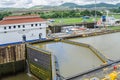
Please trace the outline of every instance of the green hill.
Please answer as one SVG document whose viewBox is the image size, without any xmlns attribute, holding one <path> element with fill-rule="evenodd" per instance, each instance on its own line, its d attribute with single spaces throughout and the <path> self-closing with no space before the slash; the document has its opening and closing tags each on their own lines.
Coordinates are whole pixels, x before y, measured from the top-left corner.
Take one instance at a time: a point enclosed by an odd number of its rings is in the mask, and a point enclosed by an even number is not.
<svg viewBox="0 0 120 80">
<path fill-rule="evenodd" d="M 63 6 L 71 8 L 94 8 L 95 7 L 95 4 L 82 5 L 80 5 L 73 3 L 65 3 L 59 6 Z M 96 3 L 96 7 L 97 7 L 101 8 L 99 7 L 103 8 L 101 7 L 110 8 L 120 7 L 120 3 L 116 4 L 117 5 L 105 3 L 98 3 L 97 5 Z"/>
</svg>

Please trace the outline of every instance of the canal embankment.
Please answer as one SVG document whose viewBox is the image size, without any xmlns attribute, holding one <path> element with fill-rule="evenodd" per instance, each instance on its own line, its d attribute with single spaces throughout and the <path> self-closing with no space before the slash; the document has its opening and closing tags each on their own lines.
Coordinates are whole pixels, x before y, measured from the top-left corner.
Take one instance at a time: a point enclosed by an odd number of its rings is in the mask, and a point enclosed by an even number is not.
<svg viewBox="0 0 120 80">
<path fill-rule="evenodd" d="M 26 60 L 25 53 L 25 44 L 17 44 L 19 45 L 14 45 L 4 46 L 0 47 L 0 77 L 2 77 L 10 74 L 14 74 L 18 72 L 24 71 L 26 67 L 26 65 L 25 58 Z"/>
</svg>

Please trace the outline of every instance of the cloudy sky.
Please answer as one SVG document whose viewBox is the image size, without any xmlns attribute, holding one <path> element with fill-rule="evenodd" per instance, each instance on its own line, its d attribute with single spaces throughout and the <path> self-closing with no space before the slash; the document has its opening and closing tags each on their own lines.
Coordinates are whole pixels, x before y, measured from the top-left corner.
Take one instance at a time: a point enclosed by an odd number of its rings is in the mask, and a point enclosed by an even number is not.
<svg viewBox="0 0 120 80">
<path fill-rule="evenodd" d="M 18 8 L 22 7 L 26 8 L 31 7 L 37 5 L 53 5 L 51 6 L 55 5 L 59 5 L 66 2 L 71 2 L 82 5 L 86 4 L 95 3 L 95 0 L 0 0 L 0 7 L 14 7 Z M 98 4 L 99 3 L 101 2 L 113 4 L 120 3 L 120 0 L 96 0 Z"/>
</svg>

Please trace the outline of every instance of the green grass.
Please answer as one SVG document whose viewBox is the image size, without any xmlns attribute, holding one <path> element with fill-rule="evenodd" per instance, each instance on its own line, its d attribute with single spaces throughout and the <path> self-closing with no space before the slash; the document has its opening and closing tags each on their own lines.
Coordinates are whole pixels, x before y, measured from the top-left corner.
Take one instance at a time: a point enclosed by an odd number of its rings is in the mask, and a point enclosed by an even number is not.
<svg viewBox="0 0 120 80">
<path fill-rule="evenodd" d="M 85 22 L 94 22 L 95 17 L 94 19 L 94 17 L 90 17 L 89 19 L 84 19 L 81 17 L 77 18 L 54 18 L 55 22 L 54 22 L 49 25 L 67 25 L 80 23 Z M 112 15 L 114 14 L 109 14 L 109 16 L 113 16 L 117 19 L 120 19 L 120 15 L 118 14 L 116 14 Z M 97 20 L 101 19 L 99 18 L 101 17 L 97 17 Z"/>
<path fill-rule="evenodd" d="M 116 19 L 120 19 L 120 14 L 111 14 L 107 16 L 112 16 L 116 18 Z"/>
<path fill-rule="evenodd" d="M 94 22 L 94 18 L 84 19 L 81 17 L 79 18 L 57 18 L 53 19 L 56 21 L 50 24 L 53 25 L 63 25 L 67 24 L 67 25 L 71 24 L 75 24 L 85 22 Z M 97 20 L 99 19 L 98 17 Z"/>
<path fill-rule="evenodd" d="M 73 24 L 82 22 L 82 18 L 59 18 L 54 20 L 56 21 L 52 24 L 54 25 L 59 24 L 63 25 L 61 24 Z"/>
<path fill-rule="evenodd" d="M 120 26 L 112 26 L 108 27 L 108 29 L 113 30 L 120 30 Z"/>
</svg>

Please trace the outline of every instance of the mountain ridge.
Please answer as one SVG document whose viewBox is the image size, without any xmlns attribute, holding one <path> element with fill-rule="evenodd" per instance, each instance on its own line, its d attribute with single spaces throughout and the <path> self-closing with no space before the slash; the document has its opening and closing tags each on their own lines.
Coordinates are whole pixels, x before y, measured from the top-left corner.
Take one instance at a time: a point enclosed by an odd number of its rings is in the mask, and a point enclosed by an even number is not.
<svg viewBox="0 0 120 80">
<path fill-rule="evenodd" d="M 29 8 L 13 8 L 15 7 L 11 8 L 13 7 L 9 8 L 2 8 L 1 6 L 0 11 L 12 11 L 25 10 L 40 10 L 38 9 L 42 10 L 46 9 L 47 10 L 54 10 L 58 9 L 56 10 L 63 9 L 68 9 L 81 8 L 89 8 L 87 9 L 92 8 L 96 7 L 95 6 L 95 4 L 79 5 L 79 4 L 67 2 L 68 3 L 64 3 L 62 4 L 57 6 L 45 5 L 39 5 L 33 6 Z M 115 4 L 101 3 L 97 3 L 96 6 L 98 8 L 116 8 L 120 7 L 120 3 Z"/>
<path fill-rule="evenodd" d="M 70 7 L 83 8 L 91 8 L 95 7 L 95 4 L 90 4 L 84 5 L 80 5 L 73 3 L 65 3 L 59 6 L 66 6 L 72 8 Z M 111 7 L 109 8 L 116 7 L 120 7 L 120 3 L 114 4 L 102 3 L 98 3 L 97 2 L 96 7 Z"/>
</svg>

